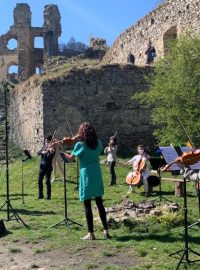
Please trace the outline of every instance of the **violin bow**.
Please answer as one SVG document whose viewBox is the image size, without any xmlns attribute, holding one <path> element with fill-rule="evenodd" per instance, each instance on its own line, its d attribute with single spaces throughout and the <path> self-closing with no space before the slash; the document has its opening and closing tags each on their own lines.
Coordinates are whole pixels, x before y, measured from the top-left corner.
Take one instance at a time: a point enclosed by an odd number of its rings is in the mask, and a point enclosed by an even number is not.
<svg viewBox="0 0 200 270">
<path fill-rule="evenodd" d="M 118 132 L 119 131 L 116 131 L 113 137 L 113 140 L 115 138 Z"/>
<path fill-rule="evenodd" d="M 50 140 L 50 145 L 52 143 L 55 138 L 55 137 L 57 130 L 54 130 L 51 141 Z"/>
<path fill-rule="evenodd" d="M 184 131 L 185 134 L 193 149 L 195 152 L 196 149 L 192 141 L 187 132 L 180 119 L 177 115 L 176 117 L 180 125 Z"/>
<path fill-rule="evenodd" d="M 73 134 L 69 123 L 67 117 L 66 118 L 66 122 L 70 132 L 70 133 L 73 138 Z"/>
</svg>

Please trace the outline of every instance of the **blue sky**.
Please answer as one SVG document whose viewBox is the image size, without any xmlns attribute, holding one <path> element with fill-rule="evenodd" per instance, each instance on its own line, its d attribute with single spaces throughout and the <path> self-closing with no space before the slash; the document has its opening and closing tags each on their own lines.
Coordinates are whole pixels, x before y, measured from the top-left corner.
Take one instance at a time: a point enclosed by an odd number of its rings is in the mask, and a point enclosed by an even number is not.
<svg viewBox="0 0 200 270">
<path fill-rule="evenodd" d="M 76 41 L 81 41 L 88 45 L 90 37 L 99 37 L 107 39 L 107 44 L 110 46 L 120 34 L 122 32 L 155 8 L 160 1 L 158 0 L 83 0 L 29 0 L 25 1 L 15 0 L 0 0 L 0 35 L 5 34 L 13 23 L 13 10 L 17 3 L 26 3 L 30 6 L 32 14 L 32 26 L 42 26 L 43 22 L 43 14 L 44 6 L 48 4 L 57 4 L 61 14 L 62 34 L 58 42 L 68 42 L 71 37 L 75 37 Z"/>
</svg>

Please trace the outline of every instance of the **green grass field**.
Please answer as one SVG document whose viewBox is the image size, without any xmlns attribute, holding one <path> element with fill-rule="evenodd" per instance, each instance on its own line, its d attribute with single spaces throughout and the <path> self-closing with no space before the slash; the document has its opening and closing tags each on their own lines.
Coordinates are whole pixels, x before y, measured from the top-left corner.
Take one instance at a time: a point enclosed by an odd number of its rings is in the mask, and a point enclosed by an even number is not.
<svg viewBox="0 0 200 270">
<path fill-rule="evenodd" d="M 69 228 L 64 224 L 51 228 L 49 227 L 64 219 L 64 200 L 63 183 L 60 178 L 52 183 L 52 200 L 37 200 L 38 193 L 37 182 L 39 159 L 36 157 L 23 163 L 24 199 L 24 204 L 22 200 L 22 166 L 21 157 L 12 162 L 9 167 L 9 176 L 10 198 L 12 206 L 20 217 L 29 227 L 28 230 L 22 223 L 18 223 L 15 219 L 8 222 L 4 221 L 6 227 L 9 233 L 0 239 L 3 242 L 10 243 L 9 249 L 0 248 L 0 257 L 9 256 L 12 260 L 16 253 L 20 253 L 23 257 L 23 249 L 26 245 L 31 246 L 32 252 L 35 257 L 53 251 L 57 251 L 57 267 L 49 265 L 49 268 L 42 269 L 96 269 L 113 270 L 117 269 L 138 270 L 147 270 L 145 269 L 157 270 L 164 269 L 169 270 L 176 269 L 180 256 L 170 256 L 170 254 L 184 248 L 184 229 L 183 222 L 174 222 L 171 216 L 159 220 L 155 219 L 145 220 L 141 223 L 133 220 L 125 224 L 114 226 L 110 228 L 111 240 L 102 240 L 102 231 L 101 224 L 95 221 L 95 229 L 96 241 L 83 241 L 79 239 L 86 234 L 86 223 L 82 204 L 79 200 L 76 188 L 77 184 L 76 173 L 76 163 L 71 163 L 66 165 L 67 184 L 67 202 L 68 218 L 82 224 L 83 227 L 71 224 Z M 116 168 L 117 180 L 117 186 L 109 187 L 109 173 L 107 165 L 102 165 L 102 169 L 105 187 L 104 203 L 106 207 L 111 206 L 121 201 L 128 191 L 128 187 L 125 183 L 125 177 L 130 169 L 117 164 Z M 193 183 L 187 183 L 188 207 L 188 223 L 192 223 L 198 220 L 199 216 L 199 209 Z M 80 268 L 65 266 L 59 262 L 58 253 L 65 249 L 67 256 L 74 256 L 74 254 L 82 254 L 82 263 Z M 163 197 L 181 204 L 181 214 L 183 218 L 183 198 L 174 197 L 174 183 L 169 181 L 162 181 Z M 194 226 L 193 229 L 189 229 L 189 247 L 198 252 L 199 250 L 200 239 L 199 226 Z M 0 183 L 0 206 L 6 202 L 6 185 L 5 166 L 1 168 Z M 128 197 L 135 202 L 139 202 L 145 199 L 139 192 Z M 0 219 L 7 219 L 7 204 L 0 210 Z M 27 269 L 40 268 L 36 259 Z M 200 269 L 200 264 L 190 264 L 190 269 Z M 156 187 L 154 195 L 148 198 L 149 200 L 158 196 L 158 187 Z M 200 259 L 189 252 L 189 259 Z M 185 269 L 182 263 L 178 269 Z M 9 269 L 4 265 L 2 269 Z M 46 187 L 44 184 L 44 189 L 46 192 Z"/>
</svg>

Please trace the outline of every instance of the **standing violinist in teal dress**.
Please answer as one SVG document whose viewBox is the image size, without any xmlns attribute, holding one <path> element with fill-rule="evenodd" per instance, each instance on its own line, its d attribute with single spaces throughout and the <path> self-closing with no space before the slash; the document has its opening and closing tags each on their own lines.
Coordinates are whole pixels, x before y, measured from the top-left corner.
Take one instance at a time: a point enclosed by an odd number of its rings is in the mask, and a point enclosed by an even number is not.
<svg viewBox="0 0 200 270">
<path fill-rule="evenodd" d="M 66 154 L 66 157 L 71 161 L 78 157 L 80 161 L 80 170 L 79 189 L 79 193 L 80 201 L 83 201 L 87 223 L 88 231 L 87 235 L 80 239 L 87 240 L 94 240 L 95 238 L 93 224 L 93 216 L 91 204 L 91 199 L 95 198 L 96 203 L 101 221 L 103 226 L 104 233 L 104 238 L 111 238 L 108 232 L 108 228 L 106 214 L 102 199 L 104 192 L 104 188 L 101 170 L 99 158 L 100 155 L 103 150 L 103 147 L 101 142 L 98 138 L 94 128 L 90 123 L 84 122 L 79 126 L 78 134 L 80 139 L 75 145 L 73 150 L 71 154 Z"/>
</svg>

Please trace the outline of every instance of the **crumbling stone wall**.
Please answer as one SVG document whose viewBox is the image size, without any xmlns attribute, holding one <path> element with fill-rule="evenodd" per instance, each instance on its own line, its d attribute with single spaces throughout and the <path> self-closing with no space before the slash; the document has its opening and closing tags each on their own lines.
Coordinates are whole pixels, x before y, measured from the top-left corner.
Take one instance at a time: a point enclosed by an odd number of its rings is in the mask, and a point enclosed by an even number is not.
<svg viewBox="0 0 200 270">
<path fill-rule="evenodd" d="M 143 143 L 147 145 L 152 145 L 154 141 L 152 134 L 152 127 L 148 110 L 130 98 L 136 92 L 147 90 L 148 86 L 144 77 L 151 71 L 151 67 L 138 67 L 130 65 L 110 65 L 91 69 L 87 68 L 83 69 L 73 69 L 64 77 L 53 79 L 39 81 L 19 86 L 15 89 L 11 98 L 11 128 L 11 138 L 15 143 L 21 147 L 25 147 L 34 152 L 39 148 L 43 140 L 44 136 L 57 130 L 57 136 L 61 138 L 64 136 L 71 136 L 66 121 L 67 117 L 73 132 L 75 135 L 81 121 L 88 121 L 92 122 L 104 144 L 108 143 L 109 137 L 117 131 L 119 140 L 120 149 L 125 152 L 132 151 L 135 146 L 139 143 Z"/>
<path fill-rule="evenodd" d="M 14 65 L 18 66 L 18 73 L 17 75 L 19 80 L 22 81 L 28 78 L 36 72 L 36 68 L 42 67 L 44 62 L 45 57 L 59 54 L 58 53 L 58 38 L 61 34 L 60 15 L 57 5 L 49 5 L 45 6 L 44 13 L 44 23 L 43 27 L 31 27 L 31 15 L 30 7 L 26 3 L 21 3 L 16 5 L 13 14 L 14 20 L 14 24 L 10 28 L 8 32 L 0 37 L 0 80 L 8 79 L 8 71 L 10 66 Z M 34 46 L 34 41 L 36 37 L 43 37 L 44 49 L 36 48 Z M 17 44 L 16 48 L 12 50 L 8 49 L 7 45 L 11 39 L 15 39 Z"/>
<path fill-rule="evenodd" d="M 9 121 L 10 127 L 10 139 L 15 143 L 22 149 L 30 149 L 34 154 L 40 149 L 37 147 L 43 143 L 44 133 L 43 123 L 44 119 L 43 106 L 43 94 L 40 85 L 37 85 L 37 83 L 31 79 L 22 84 L 17 86 L 13 90 L 11 94 L 10 103 L 10 123 Z"/>
<path fill-rule="evenodd" d="M 157 53 L 157 58 L 162 57 L 167 53 L 168 49 L 168 43 L 169 39 L 174 38 L 187 31 L 191 31 L 198 35 L 200 32 L 200 22 L 199 18 L 200 14 L 200 0 L 169 0 L 165 3 L 160 5 L 154 10 L 141 19 L 135 24 L 130 27 L 122 33 L 120 35 L 115 42 L 110 50 L 108 51 L 103 60 L 104 63 L 126 63 L 128 54 L 132 50 L 136 58 L 135 63 L 143 66 L 146 62 L 146 57 L 145 53 L 149 40 L 151 41 L 156 49 Z"/>
</svg>

